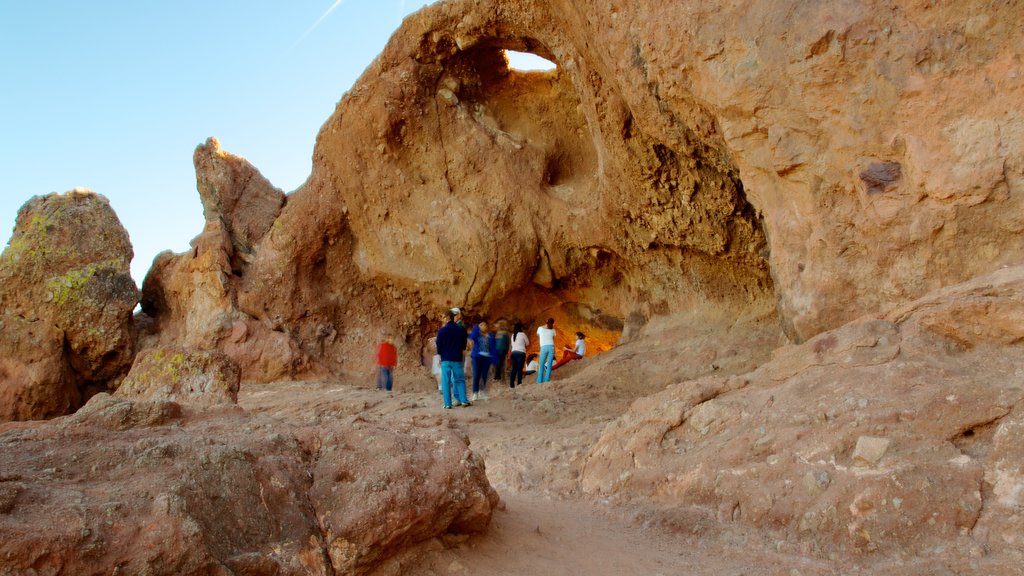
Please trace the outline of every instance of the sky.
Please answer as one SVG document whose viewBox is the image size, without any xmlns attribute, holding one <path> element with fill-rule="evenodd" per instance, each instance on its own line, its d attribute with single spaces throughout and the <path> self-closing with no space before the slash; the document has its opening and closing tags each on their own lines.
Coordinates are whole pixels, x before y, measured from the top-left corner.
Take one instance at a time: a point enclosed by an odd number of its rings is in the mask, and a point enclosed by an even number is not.
<svg viewBox="0 0 1024 576">
<path fill-rule="evenodd" d="M 19 207 L 33 196 L 85 187 L 106 196 L 130 235 L 135 254 L 130 271 L 140 285 L 155 255 L 166 248 L 180 253 L 203 228 L 203 219 L 192 160 L 195 147 L 215 135 L 224 150 L 246 158 L 278 188 L 290 193 L 308 178 L 316 135 L 340 99 L 383 48 L 405 16 L 432 2 L 408 0 L 306 0 L 288 3 L 278 0 L 88 0 L 0 0 L 0 235 L 0 245 L 7 246 Z"/>
</svg>

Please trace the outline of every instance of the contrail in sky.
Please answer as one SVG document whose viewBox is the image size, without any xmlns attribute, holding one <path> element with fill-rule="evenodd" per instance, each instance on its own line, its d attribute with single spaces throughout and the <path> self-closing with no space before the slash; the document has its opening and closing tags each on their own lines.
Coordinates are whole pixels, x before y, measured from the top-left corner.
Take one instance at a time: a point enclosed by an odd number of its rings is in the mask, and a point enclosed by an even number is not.
<svg viewBox="0 0 1024 576">
<path fill-rule="evenodd" d="M 291 46 L 291 49 L 295 48 L 298 44 L 318 27 L 338 6 L 342 4 L 344 0 L 335 0 L 331 5 Z"/>
</svg>

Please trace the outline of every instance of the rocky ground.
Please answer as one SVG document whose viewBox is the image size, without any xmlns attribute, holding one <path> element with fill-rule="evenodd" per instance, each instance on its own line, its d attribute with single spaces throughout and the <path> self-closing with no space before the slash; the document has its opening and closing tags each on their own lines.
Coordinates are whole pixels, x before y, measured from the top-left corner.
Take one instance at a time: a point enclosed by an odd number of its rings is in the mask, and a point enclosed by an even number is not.
<svg viewBox="0 0 1024 576">
<path fill-rule="evenodd" d="M 485 458 L 489 479 L 503 499 L 486 534 L 428 543 L 380 568 L 380 573 L 435 575 L 489 574 L 604 575 L 830 574 L 836 573 L 828 561 L 774 551 L 774 543 L 742 530 L 707 538 L 696 531 L 668 525 L 636 506 L 616 506 L 578 493 L 578 473 L 583 458 L 604 427 L 643 389 L 619 384 L 569 382 L 566 375 L 542 387 L 531 381 L 515 391 L 493 384 L 488 400 L 444 413 L 437 393 L 402 391 L 402 379 L 425 377 L 399 372 L 398 389 L 390 396 L 364 386 L 332 381 L 282 382 L 245 390 L 240 394 L 240 405 L 248 410 L 312 424 L 359 415 L 371 421 L 447 418 L 471 437 L 471 449 Z"/>
<path fill-rule="evenodd" d="M 304 425 L 321 425 L 358 414 L 369 422 L 445 421 L 464 431 L 486 465 L 488 479 L 504 500 L 486 533 L 422 546 L 381 568 L 386 574 L 1020 574 L 1018 456 L 1022 379 L 1019 320 L 1024 268 L 1015 268 L 931 295 L 884 318 L 867 318 L 800 345 L 783 346 L 753 370 L 757 357 L 730 361 L 729 347 L 757 348 L 756 322 L 744 326 L 743 337 L 699 332 L 692 323 L 668 322 L 605 354 L 566 366 L 548 385 L 530 381 L 515 390 L 494 384 L 489 399 L 445 412 L 424 368 L 400 367 L 393 395 L 372 389 L 369 375 L 350 381 L 297 381 L 243 388 L 238 403 L 247 410 Z"/>
</svg>

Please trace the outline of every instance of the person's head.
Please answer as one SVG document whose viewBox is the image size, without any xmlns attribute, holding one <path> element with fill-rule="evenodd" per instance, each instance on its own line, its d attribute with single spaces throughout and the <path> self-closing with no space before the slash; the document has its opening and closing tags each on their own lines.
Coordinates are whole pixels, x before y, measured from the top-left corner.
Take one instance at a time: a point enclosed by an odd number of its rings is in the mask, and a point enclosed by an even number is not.
<svg viewBox="0 0 1024 576">
<path fill-rule="evenodd" d="M 488 332 L 489 325 L 486 321 L 482 320 L 478 324 L 480 331 L 484 333 Z"/>
<path fill-rule="evenodd" d="M 581 332 L 577 331 L 579 332 L 576 332 L 577 339 L 583 340 L 584 338 L 585 340 L 585 334 Z"/>
<path fill-rule="evenodd" d="M 556 321 L 552 318 L 548 318 L 546 322 L 547 328 L 552 328 L 555 322 Z"/>
<path fill-rule="evenodd" d="M 536 353 L 532 353 L 528 355 L 526 361 L 529 362 L 537 358 L 538 355 Z"/>
<path fill-rule="evenodd" d="M 456 318 L 459 314 L 459 308 L 451 308 L 444 314 L 449 322 L 454 322 Z"/>
<path fill-rule="evenodd" d="M 518 333 L 523 331 L 523 326 L 521 322 L 516 322 L 514 326 L 513 331 L 514 333 Z"/>
</svg>

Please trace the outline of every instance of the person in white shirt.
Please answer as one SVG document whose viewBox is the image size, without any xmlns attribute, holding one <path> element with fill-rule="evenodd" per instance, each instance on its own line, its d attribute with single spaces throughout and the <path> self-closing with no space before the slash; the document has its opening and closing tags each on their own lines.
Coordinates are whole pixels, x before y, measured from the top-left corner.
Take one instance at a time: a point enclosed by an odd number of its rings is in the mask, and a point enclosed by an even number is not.
<svg viewBox="0 0 1024 576">
<path fill-rule="evenodd" d="M 573 360 L 581 359 L 584 357 L 586 349 L 585 336 L 583 332 L 576 332 L 577 339 L 575 345 L 575 349 L 567 347 L 563 347 L 563 353 L 562 358 L 551 368 L 554 370 L 567 363 Z"/>
<path fill-rule="evenodd" d="M 524 368 L 526 361 L 526 351 L 529 344 L 529 340 L 523 331 L 523 324 L 517 321 L 514 326 L 510 344 L 511 353 L 510 358 L 511 365 L 510 374 L 509 387 L 514 389 L 517 385 L 521 385 L 524 374 Z"/>
<path fill-rule="evenodd" d="M 527 356 L 527 362 L 525 368 L 524 375 L 528 376 L 533 374 L 537 372 L 538 366 L 537 358 L 537 354 L 532 353 Z"/>
<path fill-rule="evenodd" d="M 540 351 L 540 367 L 537 373 L 537 383 L 541 384 L 549 381 L 554 360 L 555 349 L 554 342 L 556 332 L 553 327 L 555 322 L 553 318 L 548 318 L 545 326 L 541 326 L 537 328 L 537 334 L 539 339 Z"/>
</svg>

